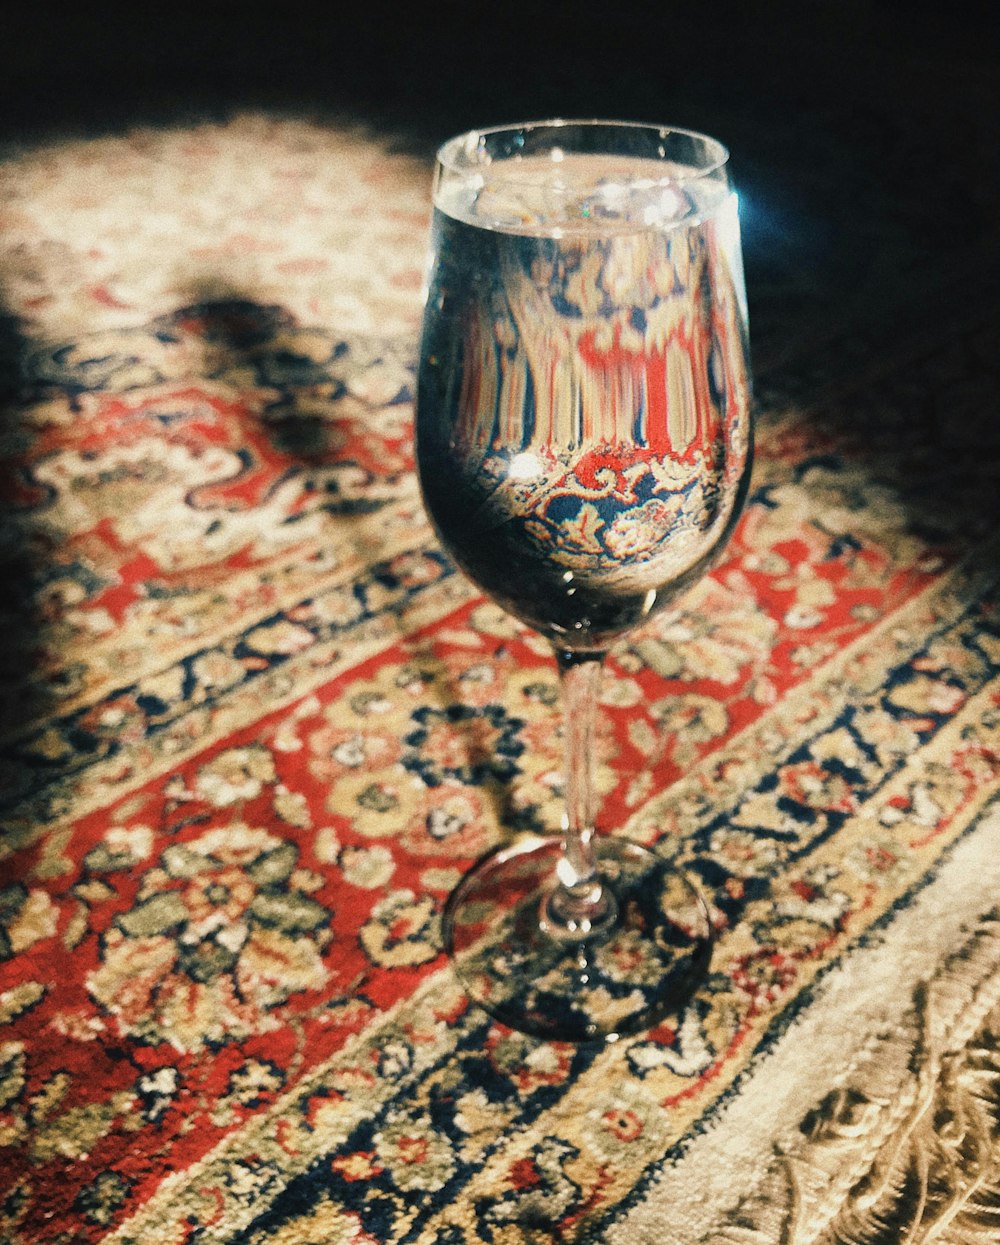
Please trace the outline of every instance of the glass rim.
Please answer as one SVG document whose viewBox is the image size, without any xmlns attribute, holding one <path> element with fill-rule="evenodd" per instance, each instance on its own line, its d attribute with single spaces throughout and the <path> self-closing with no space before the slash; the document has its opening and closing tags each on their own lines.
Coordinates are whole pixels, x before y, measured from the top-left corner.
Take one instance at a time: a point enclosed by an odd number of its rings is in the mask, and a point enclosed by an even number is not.
<svg viewBox="0 0 1000 1245">
<path fill-rule="evenodd" d="M 673 134 L 702 143 L 715 157 L 702 167 L 686 166 L 682 172 L 663 176 L 663 182 L 675 184 L 697 181 L 718 173 L 729 164 L 730 150 L 723 142 L 703 132 L 680 126 L 601 118 L 554 118 L 518 123 L 511 123 L 471 129 L 457 134 L 444 141 L 436 151 L 436 163 L 439 171 L 459 175 L 470 173 L 494 161 L 478 162 L 472 158 L 471 150 L 481 150 L 482 140 L 495 136 L 523 132 L 577 128 L 596 132 L 600 129 L 645 132 L 656 135 L 663 141 Z M 495 162 L 504 163 L 518 159 L 515 155 Z M 652 156 L 644 157 L 655 161 L 658 157 Z"/>
</svg>

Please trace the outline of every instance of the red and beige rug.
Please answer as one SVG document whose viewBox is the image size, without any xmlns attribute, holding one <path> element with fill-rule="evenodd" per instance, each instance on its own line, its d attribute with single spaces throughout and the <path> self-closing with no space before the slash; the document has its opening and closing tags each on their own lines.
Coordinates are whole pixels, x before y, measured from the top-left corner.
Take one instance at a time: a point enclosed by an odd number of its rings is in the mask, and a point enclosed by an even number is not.
<svg viewBox="0 0 1000 1245">
<path fill-rule="evenodd" d="M 996 467 L 975 430 L 997 417 L 996 304 L 968 297 L 968 274 L 952 272 L 960 316 L 932 325 L 885 300 L 902 327 L 892 356 L 854 327 L 759 360 L 760 432 L 752 498 L 725 563 L 672 613 L 614 652 L 604 692 L 599 774 L 603 821 L 675 858 L 701 881 L 718 931 L 709 980 L 677 1021 L 605 1050 L 545 1044 L 510 1033 L 468 1004 L 440 951 L 438 921 L 447 894 L 472 860 L 507 835 L 558 824 L 560 750 L 556 674 L 545 645 L 472 591 L 433 544 L 416 488 L 409 440 L 430 170 L 360 133 L 248 114 L 226 122 L 49 145 L 9 156 L 0 172 L 0 293 L 7 313 L 4 354 L 0 971 L 0 1239 L 13 1245 L 339 1245 L 629 1241 L 654 1245 L 996 1241 L 999 1231 L 1000 923 L 1000 549 L 988 521 Z M 964 453 L 962 487 L 940 469 L 945 444 Z M 944 393 L 950 406 L 928 414 L 928 395 Z"/>
</svg>

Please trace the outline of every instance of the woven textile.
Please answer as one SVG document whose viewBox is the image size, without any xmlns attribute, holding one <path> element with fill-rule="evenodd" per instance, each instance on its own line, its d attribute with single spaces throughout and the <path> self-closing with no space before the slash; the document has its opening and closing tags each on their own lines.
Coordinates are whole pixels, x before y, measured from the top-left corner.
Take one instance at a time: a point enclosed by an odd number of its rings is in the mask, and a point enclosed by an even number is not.
<svg viewBox="0 0 1000 1245">
<path fill-rule="evenodd" d="M 995 1240 L 1000 1226 L 996 1155 L 1000 948 L 1000 626 L 995 515 L 998 308 L 950 258 L 939 270 L 958 311 L 944 324 L 914 314 L 906 289 L 927 275 L 919 255 L 883 311 L 900 325 L 893 353 L 855 324 L 796 339 L 770 290 L 758 338 L 759 437 L 751 499 L 724 562 L 676 608 L 614 650 L 604 684 L 598 766 L 602 823 L 682 863 L 707 895 L 716 932 L 710 975 L 681 1016 L 608 1049 L 546 1044 L 511 1033 L 468 1004 L 440 949 L 438 918 L 451 887 L 481 853 L 521 831 L 554 831 L 560 811 L 560 723 L 555 666 L 545 644 L 475 593 L 437 548 L 420 507 L 410 447 L 430 169 L 357 131 L 248 114 L 229 121 L 42 146 L 4 164 L 0 280 L 6 307 L 4 449 L 0 926 L 0 1239 L 15 1245 L 208 1245 L 524 1242 L 835 1242 Z"/>
</svg>

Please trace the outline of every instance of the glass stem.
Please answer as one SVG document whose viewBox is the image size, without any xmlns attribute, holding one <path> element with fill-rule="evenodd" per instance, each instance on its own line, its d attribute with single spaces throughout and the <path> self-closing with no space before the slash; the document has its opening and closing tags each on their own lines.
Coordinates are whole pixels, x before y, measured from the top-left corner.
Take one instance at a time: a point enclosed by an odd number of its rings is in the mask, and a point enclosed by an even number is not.
<svg viewBox="0 0 1000 1245">
<path fill-rule="evenodd" d="M 605 652 L 601 651 L 573 651 L 557 649 L 556 653 L 563 695 L 565 742 L 564 794 L 565 798 L 564 851 L 558 869 L 559 885 L 547 900 L 546 925 L 557 936 L 578 938 L 596 931 L 614 918 L 613 900 L 598 877 L 594 850 L 595 820 L 594 776 L 595 730 L 599 690 Z"/>
</svg>

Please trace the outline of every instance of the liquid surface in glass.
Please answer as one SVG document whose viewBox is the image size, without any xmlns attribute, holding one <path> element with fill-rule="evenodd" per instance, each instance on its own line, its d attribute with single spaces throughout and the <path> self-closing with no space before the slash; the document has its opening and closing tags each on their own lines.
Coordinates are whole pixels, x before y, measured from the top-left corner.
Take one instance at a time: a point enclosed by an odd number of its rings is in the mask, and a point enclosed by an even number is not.
<svg viewBox="0 0 1000 1245">
<path fill-rule="evenodd" d="M 500 161 L 440 181 L 435 195 L 431 274 L 424 320 L 416 441 L 418 466 L 426 507 L 445 547 L 464 571 L 503 607 L 564 647 L 597 650 L 640 622 L 704 573 L 735 521 L 747 483 L 751 442 L 745 301 L 735 196 L 726 184 L 660 160 L 556 153 Z"/>
</svg>

